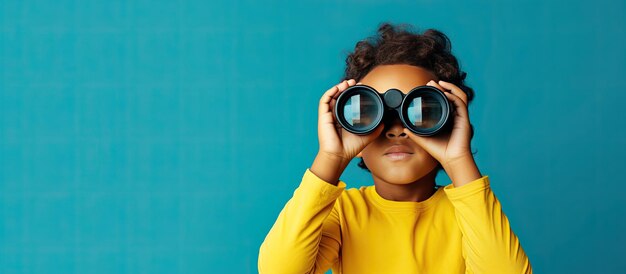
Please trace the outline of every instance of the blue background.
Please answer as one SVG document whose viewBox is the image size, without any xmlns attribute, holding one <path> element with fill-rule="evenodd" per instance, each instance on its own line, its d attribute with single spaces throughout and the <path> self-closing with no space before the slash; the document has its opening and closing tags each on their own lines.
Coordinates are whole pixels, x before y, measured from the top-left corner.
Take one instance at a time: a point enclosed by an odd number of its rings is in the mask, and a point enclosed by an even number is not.
<svg viewBox="0 0 626 274">
<path fill-rule="evenodd" d="M 624 1 L 245 1 L 0 1 L 0 273 L 256 273 L 258 247 L 317 152 L 317 103 L 322 93 L 341 79 L 346 53 L 384 21 L 413 24 L 419 31 L 434 27 L 446 33 L 477 97 L 470 107 L 470 117 L 477 130 L 473 143 L 481 172 L 491 177 L 492 186 L 535 269 L 539 273 L 615 273 L 626 268 L 623 252 L 626 241 L 624 178 L 626 135 L 623 108 L 626 97 L 626 7 Z M 357 167 L 355 160 L 342 177 L 350 187 L 373 184 L 370 175 Z M 450 180 L 442 173 L 437 183 L 448 184 Z"/>
</svg>

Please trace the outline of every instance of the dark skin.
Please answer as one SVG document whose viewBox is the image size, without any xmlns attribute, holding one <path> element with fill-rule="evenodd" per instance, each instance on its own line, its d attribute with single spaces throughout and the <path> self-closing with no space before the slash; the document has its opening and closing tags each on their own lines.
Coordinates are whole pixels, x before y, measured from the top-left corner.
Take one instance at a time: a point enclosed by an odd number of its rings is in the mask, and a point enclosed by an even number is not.
<svg viewBox="0 0 626 274">
<path fill-rule="evenodd" d="M 388 200 L 401 201 L 422 201 L 430 197 L 434 192 L 437 162 L 430 154 L 410 139 L 408 134 L 403 132 L 404 127 L 397 116 L 393 123 L 359 153 L 356 157 L 362 157 L 372 174 L 377 193 L 382 197 Z M 396 88 L 406 94 L 415 87 L 425 85 L 437 77 L 429 71 L 418 67 L 405 65 L 377 66 L 360 81 L 360 83 L 370 86 L 382 93 L 392 88 Z M 400 147 L 404 146 L 404 150 L 408 151 L 406 159 L 398 160 L 392 160 L 384 155 L 385 150 L 395 144 Z"/>
<path fill-rule="evenodd" d="M 422 201 L 430 197 L 434 192 L 435 167 L 440 163 L 451 179 L 454 187 L 459 187 L 481 177 L 470 150 L 471 129 L 467 109 L 467 98 L 460 88 L 453 84 L 437 80 L 433 73 L 421 67 L 401 64 L 376 66 L 361 80 L 361 84 L 369 85 L 381 93 L 391 88 L 396 88 L 406 93 L 415 87 L 423 85 L 433 86 L 443 91 L 456 110 L 453 129 L 450 133 L 427 137 L 417 136 L 404 127 L 397 118 L 388 129 L 382 124 L 371 134 L 362 136 L 349 133 L 336 123 L 332 110 L 338 96 L 347 88 L 357 84 L 353 79 L 340 83 L 327 91 L 320 100 L 318 122 L 318 134 L 320 149 L 310 169 L 316 175 L 327 182 L 337 185 L 339 177 L 354 157 L 362 157 L 372 174 L 377 192 L 383 198 L 396 201 Z M 385 152 L 393 146 L 405 152 L 392 157 Z"/>
</svg>

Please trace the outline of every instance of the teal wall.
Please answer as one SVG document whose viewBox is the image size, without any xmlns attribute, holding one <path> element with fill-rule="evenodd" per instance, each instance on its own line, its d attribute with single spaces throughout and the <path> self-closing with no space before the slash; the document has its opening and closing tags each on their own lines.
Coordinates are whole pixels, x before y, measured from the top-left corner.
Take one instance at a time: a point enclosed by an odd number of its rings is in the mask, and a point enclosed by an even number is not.
<svg viewBox="0 0 626 274">
<path fill-rule="evenodd" d="M 317 148 L 316 114 L 319 96 L 341 78 L 345 55 L 358 40 L 372 34 L 380 22 L 410 23 L 422 30 L 435 27 L 447 34 L 477 96 L 470 108 L 470 117 L 477 130 L 473 144 L 480 171 L 490 176 L 494 190 L 537 273 L 616 273 L 625 270 L 626 200 L 623 171 L 626 164 L 626 128 L 622 111 L 626 96 L 626 4 L 622 1 L 170 1 L 4 1 L 0 2 L 0 273 L 256 273 L 259 245 L 314 158 Z M 342 177 L 350 187 L 373 184 L 369 174 L 357 168 L 355 161 Z M 443 174 L 438 183 L 450 183 Z"/>
</svg>

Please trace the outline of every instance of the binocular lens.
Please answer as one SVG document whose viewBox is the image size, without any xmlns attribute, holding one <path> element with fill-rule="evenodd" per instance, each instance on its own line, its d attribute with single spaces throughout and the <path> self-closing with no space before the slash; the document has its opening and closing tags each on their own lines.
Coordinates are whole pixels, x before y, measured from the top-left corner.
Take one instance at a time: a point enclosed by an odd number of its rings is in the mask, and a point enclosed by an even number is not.
<svg viewBox="0 0 626 274">
<path fill-rule="evenodd" d="M 443 115 L 443 110 L 442 105 L 439 100 L 431 94 L 424 93 L 420 96 L 413 98 L 410 102 L 407 109 L 407 114 L 410 124 L 419 129 L 424 130 L 428 130 L 433 128 L 438 125 Z"/>
<path fill-rule="evenodd" d="M 369 92 L 357 92 L 351 96 L 345 101 L 343 109 L 343 117 L 348 124 L 356 131 L 365 131 L 371 128 L 374 123 L 378 121 L 381 105 L 377 101 L 375 95 Z"/>
</svg>

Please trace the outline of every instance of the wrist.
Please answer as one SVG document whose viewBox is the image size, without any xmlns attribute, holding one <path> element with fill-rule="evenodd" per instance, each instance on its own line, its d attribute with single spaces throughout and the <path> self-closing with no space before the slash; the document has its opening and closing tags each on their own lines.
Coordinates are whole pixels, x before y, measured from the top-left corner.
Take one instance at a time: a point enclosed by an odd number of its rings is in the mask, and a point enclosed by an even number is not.
<svg viewBox="0 0 626 274">
<path fill-rule="evenodd" d="M 469 162 L 474 162 L 474 159 L 472 154 L 468 151 L 469 152 L 464 153 L 459 156 L 454 157 L 449 159 L 446 159 L 443 163 L 442 161 L 442 165 L 445 169 L 446 167 L 451 168 L 458 167 L 468 163 Z"/>
<path fill-rule="evenodd" d="M 348 165 L 350 160 L 335 154 L 320 151 L 316 156 L 314 161 L 311 166 L 310 171 L 323 180 L 333 185 L 337 185 L 340 177 L 343 172 Z"/>
<path fill-rule="evenodd" d="M 450 178 L 454 186 L 455 187 L 459 187 L 478 179 L 482 177 L 482 176 L 479 170 L 471 153 L 466 155 L 465 155 L 446 162 L 446 163 L 442 165 L 444 169 Z"/>
</svg>

